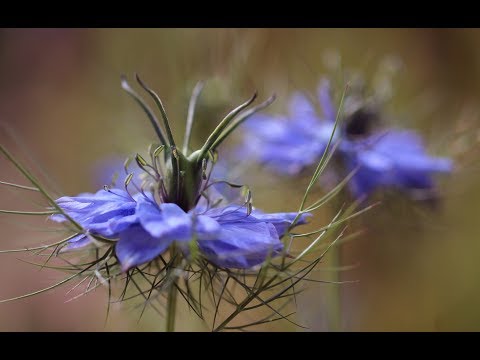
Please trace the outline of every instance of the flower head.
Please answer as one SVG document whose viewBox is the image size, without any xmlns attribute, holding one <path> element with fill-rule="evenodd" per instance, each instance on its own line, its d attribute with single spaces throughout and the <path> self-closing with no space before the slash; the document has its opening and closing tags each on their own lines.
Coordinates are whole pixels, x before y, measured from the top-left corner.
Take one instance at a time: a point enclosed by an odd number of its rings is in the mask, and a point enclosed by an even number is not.
<svg viewBox="0 0 480 360">
<path fill-rule="evenodd" d="M 91 236 L 99 236 L 115 240 L 114 251 L 124 271 L 149 262 L 166 252 L 172 244 L 187 254 L 191 241 L 196 242 L 201 255 L 216 266 L 238 268 L 249 268 L 279 254 L 284 247 L 280 239 L 295 219 L 297 225 L 305 222 L 305 214 L 298 218 L 296 213 L 265 214 L 253 209 L 252 204 L 234 205 L 227 195 L 222 197 L 228 206 L 219 207 L 218 201 L 211 205 L 208 193 L 221 190 L 210 186 L 210 177 L 216 158 L 214 152 L 230 131 L 228 125 L 235 126 L 254 113 L 255 109 L 247 111 L 243 116 L 241 112 L 254 100 L 255 96 L 228 114 L 207 140 L 201 149 L 189 152 L 188 135 L 181 152 L 172 136 L 164 108 L 157 95 L 138 79 L 142 87 L 152 96 L 159 107 L 164 121 L 166 134 L 145 104 L 123 79 L 123 86 L 143 107 L 152 122 L 162 144 L 150 149 L 151 164 L 138 154 L 134 159 L 145 175 L 140 187 L 136 185 L 136 180 L 125 164 L 125 190 L 105 188 L 94 194 L 81 194 L 76 197 L 62 197 L 55 202 L 67 215 L 78 223 L 86 232 L 69 240 L 65 249 L 77 249 L 90 244 Z M 55 214 L 50 219 L 59 222 L 70 220 L 63 214 Z M 133 197 L 127 189 L 131 182 L 138 191 Z M 240 119 L 233 122 L 238 114 Z M 269 104 L 270 100 L 260 106 Z"/>
</svg>

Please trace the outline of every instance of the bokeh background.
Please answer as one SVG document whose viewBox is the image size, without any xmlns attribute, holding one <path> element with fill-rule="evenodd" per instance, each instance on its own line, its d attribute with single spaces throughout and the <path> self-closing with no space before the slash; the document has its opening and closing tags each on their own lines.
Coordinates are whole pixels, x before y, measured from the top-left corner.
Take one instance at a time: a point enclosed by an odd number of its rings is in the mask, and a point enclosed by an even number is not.
<svg viewBox="0 0 480 360">
<path fill-rule="evenodd" d="M 176 138 L 182 137 L 190 93 L 197 80 L 208 80 L 199 104 L 193 142 L 199 145 L 228 110 L 241 102 L 256 89 L 264 99 L 274 92 L 279 96 L 270 111 L 283 111 L 289 94 L 294 90 L 314 91 L 321 76 L 328 71 L 328 59 L 340 54 L 343 69 L 357 68 L 367 78 L 373 75 L 383 59 L 392 56 L 401 61 L 401 72 L 392 83 L 395 94 L 389 106 L 393 124 L 417 130 L 426 140 L 430 154 L 453 157 L 456 164 L 455 173 L 439 180 L 440 202 L 433 207 L 411 202 L 397 195 L 382 196 L 382 205 L 352 222 L 351 228 L 364 230 L 360 236 L 342 246 L 342 280 L 359 280 L 353 284 L 341 285 L 342 303 L 341 331 L 451 331 L 480 330 L 480 231 L 478 227 L 480 204 L 478 149 L 480 126 L 478 95 L 480 88 L 480 30 L 462 29 L 2 29 L 0 33 L 0 120 L 5 126 L 0 133 L 0 141 L 39 175 L 44 172 L 62 194 L 72 194 L 95 190 L 106 181 L 93 175 L 109 164 L 146 149 L 155 136 L 142 112 L 120 88 L 120 75 L 138 72 L 161 96 L 167 108 Z M 150 311 L 138 322 L 138 309 L 116 304 L 105 327 L 106 290 L 100 289 L 74 301 L 66 302 L 68 286 L 17 302 L 0 304 L 0 330 L 5 331 L 149 331 L 163 330 L 163 321 Z M 0 254 L 0 300 L 49 286 L 63 277 L 56 271 L 40 270 L 17 259 L 35 260 L 30 255 Z M 266 170 L 242 174 L 252 185 L 257 207 L 270 211 L 292 211 L 300 201 L 302 192 L 297 181 L 279 178 Z M 0 249 L 16 248 L 49 241 L 53 236 L 44 230 L 46 220 L 1 214 Z M 332 285 L 312 285 L 299 299 L 297 320 L 313 331 L 329 330 L 325 294 Z M 26 209 L 31 204 L 23 199 L 21 192 L 0 188 L 0 209 Z M 0 159 L 0 180 L 27 184 L 5 159 Z M 185 311 L 179 315 L 178 330 L 202 331 L 206 329 Z M 321 210 L 315 220 L 317 225 L 325 224 L 333 215 L 340 201 Z M 304 331 L 286 324 L 277 323 L 259 330 Z"/>
</svg>

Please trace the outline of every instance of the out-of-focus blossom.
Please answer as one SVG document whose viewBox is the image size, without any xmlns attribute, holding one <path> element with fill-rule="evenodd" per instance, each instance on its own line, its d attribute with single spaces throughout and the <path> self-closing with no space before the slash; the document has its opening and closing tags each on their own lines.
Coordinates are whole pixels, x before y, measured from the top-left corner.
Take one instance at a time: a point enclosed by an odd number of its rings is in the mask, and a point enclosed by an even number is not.
<svg viewBox="0 0 480 360">
<path fill-rule="evenodd" d="M 346 98 L 345 104 L 351 111 L 342 124 L 338 126 L 333 138 L 339 145 L 335 155 L 337 159 L 342 159 L 345 166 L 344 176 L 351 171 L 356 171 L 348 186 L 353 196 L 359 198 L 370 195 L 377 189 L 390 187 L 405 190 L 432 190 L 434 186 L 433 175 L 437 173 L 450 173 L 453 168 L 453 163 L 450 159 L 433 157 L 428 155 L 419 135 L 410 130 L 392 129 L 379 130 L 374 128 L 378 122 L 379 114 L 377 109 L 372 109 L 357 95 Z M 291 97 L 287 117 L 262 115 L 256 115 L 248 125 L 244 146 L 254 159 L 281 174 L 294 175 L 306 167 L 318 163 L 332 134 L 337 111 L 330 96 L 328 82 L 324 80 L 319 87 L 318 99 L 324 115 L 322 119 L 317 115 L 312 104 L 304 95 L 296 93 Z"/>
</svg>

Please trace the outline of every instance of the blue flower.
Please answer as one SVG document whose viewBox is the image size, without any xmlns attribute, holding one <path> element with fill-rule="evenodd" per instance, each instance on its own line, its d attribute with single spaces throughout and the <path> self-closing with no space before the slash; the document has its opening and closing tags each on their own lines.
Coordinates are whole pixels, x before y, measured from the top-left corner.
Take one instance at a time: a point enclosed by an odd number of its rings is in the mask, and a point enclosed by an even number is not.
<svg viewBox="0 0 480 360">
<path fill-rule="evenodd" d="M 283 116 L 255 115 L 245 124 L 248 132 L 243 148 L 251 156 L 257 159 L 260 163 L 265 164 L 280 173 L 291 175 L 297 174 L 303 169 L 318 162 L 326 147 L 333 131 L 336 113 L 329 95 L 329 82 L 323 81 L 318 90 L 318 99 L 322 107 L 323 117 L 318 116 L 313 104 L 308 100 L 306 96 L 298 92 L 294 93 L 289 102 L 287 118 Z"/>
<path fill-rule="evenodd" d="M 446 173 L 452 171 L 453 165 L 451 159 L 431 157 L 427 154 L 419 136 L 412 131 L 392 129 L 384 132 L 377 132 L 365 138 L 346 141 L 342 144 L 342 151 L 347 167 L 350 171 L 356 168 L 359 168 L 349 183 L 349 188 L 353 195 L 358 198 L 369 195 L 379 187 L 394 187 L 404 190 L 431 190 L 434 185 L 432 178 L 433 173 Z"/>
<path fill-rule="evenodd" d="M 188 242 L 195 238 L 203 256 L 218 266 L 233 268 L 248 268 L 262 263 L 270 256 L 276 256 L 282 251 L 283 245 L 280 239 L 296 217 L 296 213 L 264 213 L 254 209 L 249 215 L 245 207 L 236 205 L 207 209 L 203 206 L 198 206 L 187 213 L 174 203 L 155 204 L 152 197 L 139 194 L 132 197 L 124 190 L 114 189 L 109 191 L 101 190 L 94 194 L 82 194 L 76 197 L 63 197 L 57 200 L 60 207 L 70 216 L 92 234 L 119 239 L 115 246 L 115 251 L 124 271 L 152 260 L 166 251 L 174 241 L 185 251 L 188 251 Z M 90 238 L 84 234 L 80 234 L 69 240 L 63 250 L 72 250 L 82 248 L 90 244 Z M 65 216 L 57 214 L 50 217 L 55 221 L 62 222 L 66 221 Z M 305 223 L 307 213 L 298 218 L 297 225 Z"/>
</svg>

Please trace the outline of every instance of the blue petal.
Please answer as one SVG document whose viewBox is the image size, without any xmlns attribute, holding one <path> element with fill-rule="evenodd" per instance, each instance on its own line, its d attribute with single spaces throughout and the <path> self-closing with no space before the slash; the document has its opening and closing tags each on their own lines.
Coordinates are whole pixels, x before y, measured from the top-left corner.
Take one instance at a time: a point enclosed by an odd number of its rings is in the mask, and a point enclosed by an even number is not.
<svg viewBox="0 0 480 360">
<path fill-rule="evenodd" d="M 101 190 L 94 194 L 85 193 L 75 197 L 63 197 L 57 200 L 57 204 L 71 217 L 81 225 L 87 228 L 92 223 L 99 223 L 104 222 L 111 218 L 122 214 L 126 211 L 125 215 L 132 215 L 131 211 L 135 209 L 135 203 L 125 191 L 119 189 L 115 189 L 110 191 Z M 62 214 L 56 214 L 50 217 L 53 221 L 62 222 L 67 220 Z"/>
<path fill-rule="evenodd" d="M 259 138 L 263 138 L 267 140 L 274 141 L 282 141 L 288 134 L 286 130 L 289 123 L 287 118 L 279 116 L 272 116 L 261 114 L 252 115 L 248 122 L 246 122 L 246 128 L 255 136 Z"/>
<path fill-rule="evenodd" d="M 235 205 L 230 206 L 209 209 L 204 215 L 216 220 L 221 227 L 221 231 L 216 236 L 208 238 L 199 237 L 199 247 L 205 257 L 218 266 L 233 268 L 248 268 L 263 263 L 268 256 L 277 256 L 284 246 L 278 237 L 283 235 L 296 216 L 296 213 L 275 213 L 267 214 L 255 209 L 248 215 L 246 207 Z M 310 214 L 304 214 L 299 218 L 298 225 L 305 223 L 306 219 Z"/>
<path fill-rule="evenodd" d="M 188 214 L 175 204 L 171 203 L 162 204 L 159 206 L 147 201 L 137 203 L 136 213 L 141 224 L 146 231 L 150 233 L 151 236 L 158 238 L 182 241 L 190 240 L 192 237 L 192 220 Z"/>
<path fill-rule="evenodd" d="M 286 230 L 291 224 L 298 213 L 265 213 L 255 208 L 249 215 L 245 206 L 231 205 L 225 207 L 213 208 L 207 211 L 204 215 L 214 218 L 222 225 L 228 223 L 246 222 L 247 223 L 257 223 L 261 222 L 270 223 L 274 226 L 279 236 L 283 236 Z M 306 223 L 306 219 L 312 214 L 306 213 L 307 214 L 302 214 L 298 220 L 296 225 L 300 225 Z"/>
<path fill-rule="evenodd" d="M 194 217 L 195 228 L 195 232 L 198 238 L 199 237 L 206 239 L 216 238 L 221 230 L 220 224 L 214 219 L 208 216 L 202 215 L 198 215 Z"/>
<path fill-rule="evenodd" d="M 293 212 L 289 213 L 264 213 L 258 210 L 253 210 L 252 215 L 259 221 L 270 223 L 274 226 L 280 238 L 284 235 L 286 231 L 298 214 Z M 308 217 L 313 215 L 309 213 L 303 213 L 299 218 L 296 223 L 296 225 L 305 224 Z"/>
<path fill-rule="evenodd" d="M 438 172 L 451 172 L 453 165 L 450 159 L 432 157 L 427 154 L 419 136 L 412 131 L 398 130 L 391 130 L 383 133 L 376 133 L 363 140 L 358 141 L 346 142 L 343 148 L 349 170 L 359 166 L 359 170 L 352 179 L 349 185 L 351 192 L 357 197 L 370 194 L 378 187 L 392 186 L 407 189 L 430 189 L 434 186 L 432 175 Z"/>
<path fill-rule="evenodd" d="M 115 247 L 116 254 L 121 264 L 123 272 L 129 269 L 132 267 L 147 263 L 163 253 L 174 240 L 170 238 L 157 238 L 153 237 L 139 225 L 134 225 L 120 233 L 120 238 Z"/>
<path fill-rule="evenodd" d="M 247 124 L 248 133 L 240 156 L 254 157 L 260 162 L 283 174 L 293 175 L 298 173 L 304 168 L 316 163 L 325 150 L 327 144 L 332 134 L 334 124 L 330 121 L 323 123 L 317 115 L 313 106 L 306 96 L 300 93 L 294 93 L 291 97 L 289 103 L 289 117 L 260 115 L 254 115 Z M 337 133 L 334 139 L 339 138 Z"/>
<path fill-rule="evenodd" d="M 112 237 L 116 236 L 119 232 L 134 224 L 138 222 L 138 218 L 133 209 L 133 210 L 126 212 L 120 213 L 114 216 L 110 213 L 107 220 L 102 222 L 100 221 L 92 221 L 86 228 L 92 232 L 106 237 Z"/>
<path fill-rule="evenodd" d="M 75 250 L 83 248 L 91 244 L 91 240 L 86 236 L 83 234 L 78 234 L 67 242 L 67 245 L 62 248 L 60 252 L 60 253 L 72 250 Z"/>
<path fill-rule="evenodd" d="M 319 121 L 315 108 L 305 95 L 299 92 L 295 92 L 290 98 L 289 103 L 289 117 L 293 123 L 304 131 L 309 132 L 312 130 L 312 127 L 316 127 L 318 125 Z"/>
<path fill-rule="evenodd" d="M 230 268 L 249 268 L 262 263 L 266 260 L 269 255 L 274 256 L 282 250 L 283 244 L 279 239 L 274 226 L 266 223 L 256 223 L 240 222 L 223 224 L 222 229 L 218 237 L 212 240 L 199 239 L 199 248 L 205 257 L 218 266 Z"/>
</svg>

